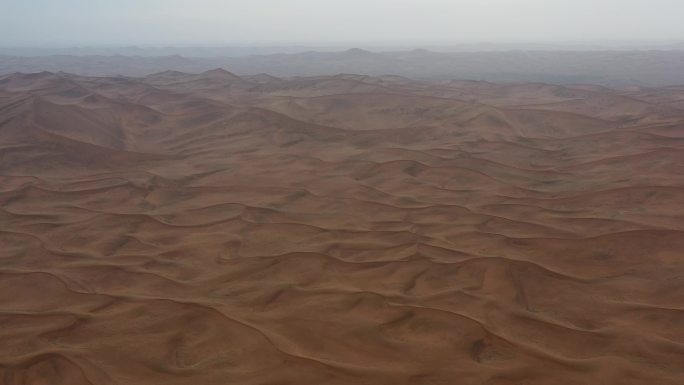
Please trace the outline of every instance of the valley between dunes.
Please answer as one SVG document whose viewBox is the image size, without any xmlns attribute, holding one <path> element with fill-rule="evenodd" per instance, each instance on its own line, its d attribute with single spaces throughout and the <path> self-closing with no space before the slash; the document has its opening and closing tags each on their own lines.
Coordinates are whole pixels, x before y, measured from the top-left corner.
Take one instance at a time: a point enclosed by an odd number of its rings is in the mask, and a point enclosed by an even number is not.
<svg viewBox="0 0 684 385">
<path fill-rule="evenodd" d="M 183 384 L 298 385 L 486 384 L 491 385 L 680 385 L 684 383 L 684 86 L 612 89 L 589 85 L 507 84 L 467 81 L 417 81 L 395 76 L 344 75 L 282 79 L 264 74 L 240 77 L 219 68 L 196 75 L 170 71 L 142 77 L 90 77 L 61 73 L 12 74 L 0 78 L 0 381 L 7 385 L 179 385 Z"/>
</svg>

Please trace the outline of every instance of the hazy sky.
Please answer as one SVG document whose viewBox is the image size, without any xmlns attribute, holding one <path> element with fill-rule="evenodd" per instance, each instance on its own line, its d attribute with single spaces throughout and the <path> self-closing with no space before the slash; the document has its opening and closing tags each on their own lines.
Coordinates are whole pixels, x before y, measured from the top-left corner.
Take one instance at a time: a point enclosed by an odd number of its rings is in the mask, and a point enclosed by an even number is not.
<svg viewBox="0 0 684 385">
<path fill-rule="evenodd" d="M 684 40 L 684 0 L 241 0 L 0 0 L 0 46 L 43 45 L 104 45 L 153 44 L 186 45 L 326 43 L 344 43 L 348 42 L 409 44 L 416 43 L 597 41 L 606 40 Z"/>
</svg>

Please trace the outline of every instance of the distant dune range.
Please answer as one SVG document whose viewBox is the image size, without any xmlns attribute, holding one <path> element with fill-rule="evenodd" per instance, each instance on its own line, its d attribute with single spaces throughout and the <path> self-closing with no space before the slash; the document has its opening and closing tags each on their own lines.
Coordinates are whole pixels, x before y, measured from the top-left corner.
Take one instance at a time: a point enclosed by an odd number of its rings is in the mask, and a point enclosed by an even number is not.
<svg viewBox="0 0 684 385">
<path fill-rule="evenodd" d="M 94 77 L 48 72 L 0 76 L 0 383 L 10 385 L 293 384 L 634 385 L 682 385 L 684 377 L 684 86 L 615 88 L 588 85 L 508 84 L 468 81 L 416 81 L 397 76 L 342 75 L 283 79 L 269 75 L 241 76 L 219 69 L 196 74 L 168 71 L 143 77 Z"/>
<path fill-rule="evenodd" d="M 198 73 L 215 68 L 224 68 L 242 76 L 264 73 L 282 77 L 301 76 L 323 76 L 336 73 L 351 73 L 377 76 L 384 75 L 396 75 L 429 80 L 467 79 L 499 82 L 543 82 L 561 84 L 589 83 L 617 87 L 629 85 L 650 86 L 665 86 L 684 83 L 684 50 L 587 50 L 583 51 L 553 50 L 526 50 L 455 52 L 435 52 L 423 49 L 403 51 L 373 52 L 361 49 L 332 52 L 289 52 L 277 54 L 256 54 L 232 57 L 220 56 L 221 51 L 190 50 L 180 50 L 184 55 L 149 56 L 125 55 L 54 55 L 21 57 L 0 54 L 0 75 L 18 72 L 63 71 L 94 76 L 144 76 L 151 73 L 169 70 Z M 160 55 L 165 51 L 153 51 Z M 195 54 L 215 56 L 191 56 Z"/>
</svg>

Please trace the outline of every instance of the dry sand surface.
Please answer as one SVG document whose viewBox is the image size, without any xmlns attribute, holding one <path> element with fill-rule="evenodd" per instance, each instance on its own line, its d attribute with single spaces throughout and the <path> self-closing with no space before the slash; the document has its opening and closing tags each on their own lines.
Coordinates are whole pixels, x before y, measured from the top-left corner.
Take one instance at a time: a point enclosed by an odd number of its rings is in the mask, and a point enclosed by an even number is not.
<svg viewBox="0 0 684 385">
<path fill-rule="evenodd" d="M 220 69 L 198 74 L 166 72 L 139 78 L 95 78 L 58 73 L 16 74 L 0 78 L 0 382 L 4 385 L 214 385 L 355 385 L 450 384 L 527 385 L 680 385 L 684 383 L 684 87 L 610 89 L 590 85 L 502 84 L 462 81 L 424 82 L 395 77 L 337 76 L 281 79 L 266 75 L 239 77 Z"/>
</svg>

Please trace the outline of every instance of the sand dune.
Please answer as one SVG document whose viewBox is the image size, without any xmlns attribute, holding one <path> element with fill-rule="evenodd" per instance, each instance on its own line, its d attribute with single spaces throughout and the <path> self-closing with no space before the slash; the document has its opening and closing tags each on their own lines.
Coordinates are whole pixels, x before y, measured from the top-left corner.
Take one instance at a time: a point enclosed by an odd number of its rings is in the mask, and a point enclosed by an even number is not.
<svg viewBox="0 0 684 385">
<path fill-rule="evenodd" d="M 507 385 L 684 384 L 684 115 L 681 87 L 613 89 L 590 85 L 505 84 L 465 81 L 414 81 L 402 77 L 346 75 L 284 79 L 264 74 L 242 78 L 223 69 L 196 74 L 168 71 L 144 77 L 99 78 L 59 73 L 17 74 L 0 77 L 0 381 L 6 385 L 43 384 L 298 384 L 472 384 Z"/>
</svg>

